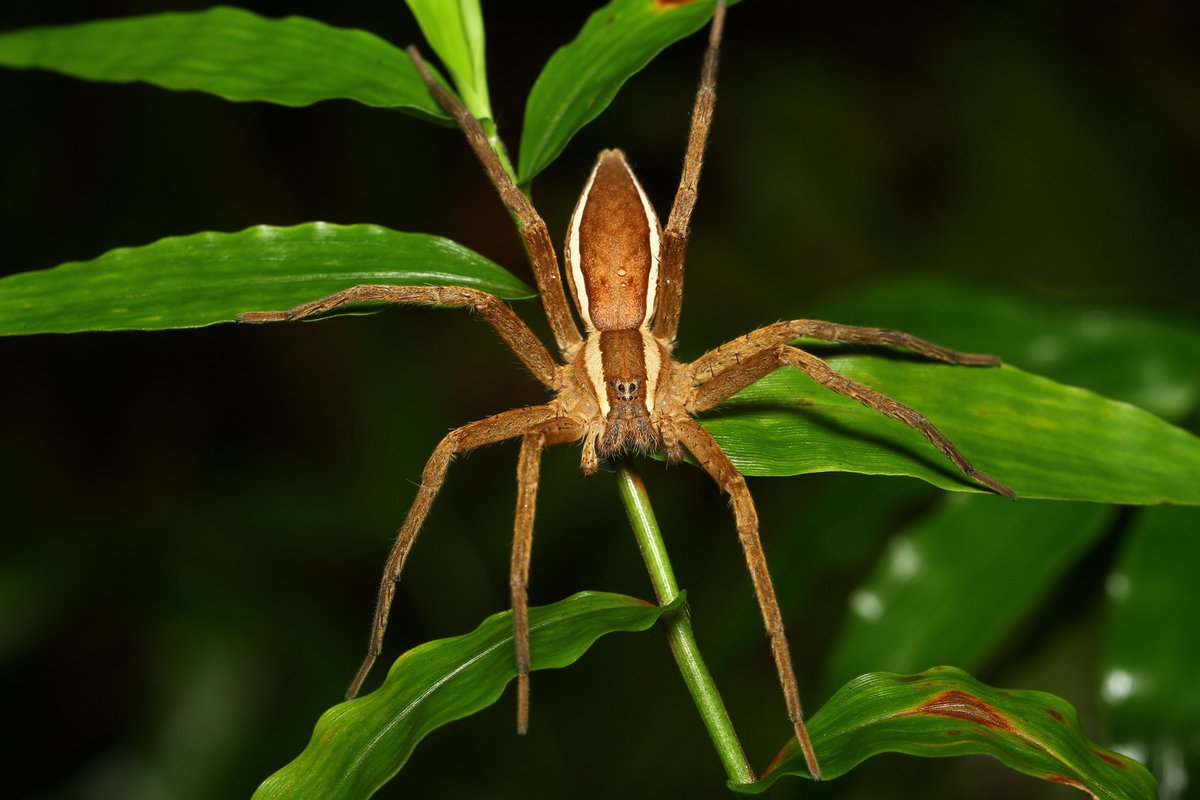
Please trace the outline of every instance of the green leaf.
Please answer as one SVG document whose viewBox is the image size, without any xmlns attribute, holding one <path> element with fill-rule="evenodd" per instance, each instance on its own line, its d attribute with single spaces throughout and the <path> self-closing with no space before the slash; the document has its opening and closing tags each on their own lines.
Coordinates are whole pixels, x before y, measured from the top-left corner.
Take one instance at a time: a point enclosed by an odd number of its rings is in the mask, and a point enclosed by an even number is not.
<svg viewBox="0 0 1200 800">
<path fill-rule="evenodd" d="M 478 0 L 407 0 L 407 4 L 414 15 L 426 39 L 449 71 L 464 105 L 479 120 L 488 120 L 493 117 L 488 92 L 485 56 L 485 37 L 482 15 Z"/>
<path fill-rule="evenodd" d="M 369 695 L 337 705 L 321 715 L 308 746 L 299 757 L 266 780 L 253 797 L 263 800 L 270 798 L 320 797 L 331 800 L 368 797 L 401 768 L 419 741 L 432 730 L 473 713 L 495 702 L 515 672 L 511 611 L 490 616 L 471 634 L 433 641 L 414 648 L 395 662 L 383 686 Z M 645 631 L 675 605 L 658 607 L 624 595 L 584 592 L 548 606 L 529 609 L 531 665 L 534 670 L 564 667 L 576 661 L 601 635 L 619 631 Z"/>
<path fill-rule="evenodd" d="M 332 27 L 304 17 L 268 19 L 238 8 L 217 7 L 201 12 L 168 13 L 62 26 L 33 28 L 0 34 L 0 66 L 53 70 L 84 79 L 117 82 L 145 81 L 167 89 L 204 91 L 232 101 L 264 101 L 290 106 L 303 106 L 330 99 L 348 99 L 372 106 L 412 111 L 439 120 L 448 120 L 431 96 L 406 53 L 369 32 Z"/>
<path fill-rule="evenodd" d="M 108 330 L 185 328 L 234 321 L 238 313 L 253 310 L 282 310 L 360 283 L 471 286 L 507 299 L 530 297 L 534 292 L 522 282 L 482 256 L 445 238 L 424 234 L 403 233 L 372 225 L 341 226 L 317 222 L 290 227 L 256 226 L 237 233 L 203 233 L 163 239 L 147 246 L 115 249 L 91 261 L 68 263 L 49 270 L 23 273 L 0 279 L 0 335 Z"/>
<path fill-rule="evenodd" d="M 995 353 L 1009 363 L 1063 383 L 1085 387 L 1106 397 L 1127 401 L 1176 423 L 1200 403 L 1200 328 L 1193 319 L 1175 318 L 1160 310 L 1048 302 L 1033 295 L 927 278 L 908 278 L 876 284 L 841 301 L 822 304 L 818 313 L 838 322 L 898 328 L 963 350 Z"/>
<path fill-rule="evenodd" d="M 1101 693 L 1117 748 L 1147 763 L 1158 777 L 1163 800 L 1185 797 L 1200 767 L 1200 696 L 1196 689 L 1196 666 L 1200 661 L 1200 630 L 1192 611 L 1195 605 L 1197 577 L 1200 571 L 1200 512 L 1195 509 L 1159 508 L 1141 510 L 1106 585 L 1111 605 Z"/>
<path fill-rule="evenodd" d="M 896 355 L 862 353 L 827 357 L 832 368 L 924 413 L 980 469 L 1012 487 L 1020 497 L 1140 504 L 1200 504 L 1200 439 L 1136 407 L 1008 367 L 972 368 L 923 362 Z M 738 394 L 704 424 L 744 474 L 781 476 L 835 470 L 919 477 L 942 488 L 963 491 L 979 489 L 964 478 L 915 430 L 820 386 L 796 370 L 780 370 Z"/>
<path fill-rule="evenodd" d="M 1037 691 L 999 690 L 982 684 L 960 669 L 938 667 L 909 677 L 882 672 L 863 675 L 844 686 L 810 721 L 808 727 L 826 781 L 839 777 L 872 755 L 889 752 L 929 757 L 943 757 L 976 754 L 990 755 L 1013 769 L 1041 779 L 1077 788 L 1099 798 L 1118 800 L 1156 799 L 1154 778 L 1138 763 L 1098 747 L 1080 729 L 1075 709 L 1061 698 Z M 794 738 L 781 752 L 758 783 L 730 786 L 741 793 L 762 793 L 783 775 L 809 776 Z"/>
<path fill-rule="evenodd" d="M 711 18 L 715 4 L 711 0 L 680 3 L 661 0 L 614 0 L 592 14 L 576 38 L 556 52 L 547 63 L 534 84 L 527 101 L 519 153 L 520 184 L 527 184 L 559 155 L 573 136 L 608 106 L 626 80 L 643 68 L 665 47 L 697 31 Z"/>
<path fill-rule="evenodd" d="M 1099 504 L 1028 502 L 1010 503 L 998 497 L 971 495 L 947 495 L 938 510 L 892 538 L 878 566 L 850 597 L 850 612 L 827 661 L 824 685 L 829 691 L 855 676 L 874 669 L 907 674 L 931 663 L 951 664 L 974 670 L 993 647 L 1053 589 L 1061 575 L 1106 532 L 1114 510 Z"/>
</svg>

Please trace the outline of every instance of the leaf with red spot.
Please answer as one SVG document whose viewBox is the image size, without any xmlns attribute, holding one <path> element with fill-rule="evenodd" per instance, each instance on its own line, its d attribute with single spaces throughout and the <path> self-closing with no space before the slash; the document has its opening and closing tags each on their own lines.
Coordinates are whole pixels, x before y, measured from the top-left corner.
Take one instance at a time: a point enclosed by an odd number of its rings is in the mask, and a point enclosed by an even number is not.
<svg viewBox="0 0 1200 800">
<path fill-rule="evenodd" d="M 979 754 L 994 756 L 1010 768 L 1041 779 L 1074 787 L 1095 798 L 1106 800 L 1156 799 L 1157 787 L 1151 774 L 1137 762 L 1099 747 L 1082 732 L 1074 708 L 1063 699 L 1043 692 L 994 689 L 956 668 L 938 667 L 911 676 L 872 672 L 847 683 L 811 718 L 808 727 L 826 781 L 841 776 L 872 755 L 889 752 L 931 757 Z M 794 738 L 784 747 L 760 781 L 752 785 L 736 785 L 731 787 L 747 795 L 764 791 L 783 775 L 808 776 L 803 756 Z"/>
</svg>

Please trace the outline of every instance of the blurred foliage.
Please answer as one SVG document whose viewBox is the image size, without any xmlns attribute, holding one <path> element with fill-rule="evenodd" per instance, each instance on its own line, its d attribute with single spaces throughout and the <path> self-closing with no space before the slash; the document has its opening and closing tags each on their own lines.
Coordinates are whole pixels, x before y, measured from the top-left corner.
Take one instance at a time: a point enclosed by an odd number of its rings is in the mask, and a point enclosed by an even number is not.
<svg viewBox="0 0 1200 800">
<path fill-rule="evenodd" d="M 543 396 L 490 332 L 456 314 L 408 310 L 292 328 L 36 337 L 2 340 L 0 503 L 0 654 L 10 714 L 22 732 L 5 750 L 10 794 L 38 798 L 241 797 L 302 749 L 320 712 L 336 701 L 362 656 L 379 567 L 429 449 L 449 427 Z M 718 111 L 692 237 L 681 356 L 796 312 L 901 327 L 961 348 L 998 352 L 1022 367 L 1138 403 L 1196 431 L 1196 380 L 1138 347 L 1138 325 L 1165 325 L 1193 338 L 1200 295 L 1196 10 L 1172 1 L 1153 4 L 1011 4 L 998 8 L 742 3 L 729 16 Z M 306 222 L 369 223 L 451 237 L 528 279 L 510 223 L 460 138 L 446 130 L 339 102 L 292 110 L 132 86 L 94 86 L 43 73 L 0 72 L 7 124 L 0 126 L 0 198 L 7 273 L 45 267 L 176 234 Z M 650 635 L 605 639 L 572 669 L 537 676 L 531 736 L 515 738 L 506 702 L 424 740 L 417 758 L 378 797 L 410 796 L 436 784 L 440 796 L 558 797 L 567 782 L 579 797 L 709 794 L 725 780 L 661 639 Z M 1073 703 L 1091 737 L 1150 757 L 1166 799 L 1196 793 L 1197 744 L 1173 733 L 1195 729 L 1193 707 L 1114 674 L 1133 666 L 1107 634 L 1163 624 L 1182 649 L 1143 654 L 1173 666 L 1193 652 L 1170 575 L 1196 575 L 1195 547 L 1137 541 L 1195 532 L 1183 515 L 1165 535 L 1138 510 L 1113 512 L 1107 525 L 985 649 L 970 625 L 947 634 L 985 683 L 1048 690 Z M 810 710 L 829 699 L 820 678 L 857 593 L 936 504 L 937 492 L 916 481 L 838 475 L 751 481 Z M 695 469 L 645 470 L 703 648 L 752 761 L 760 770 L 788 733 L 772 665 L 724 500 Z M 388 652 L 469 629 L 506 605 L 515 448 L 499 446 L 458 462 L 400 587 Z M 660 210 L 674 191 L 703 42 L 695 36 L 656 59 L 538 180 L 534 197 L 559 236 L 596 150 L 624 147 Z M 585 588 L 650 595 L 609 477 L 581 478 L 576 451 L 562 448 L 545 459 L 530 601 L 543 604 Z M 581 27 L 590 9 L 532 5 L 486 11 L 492 107 L 510 143 L 536 71 Z M 1044 329 L 980 342 L 970 319 L 876 319 L 864 291 L 881 279 L 903 288 L 926 274 L 955 277 L 1047 310 Z M 983 758 L 931 761 L 889 756 L 809 793 L 850 798 L 897 796 L 897 787 L 921 785 L 922 797 L 1077 797 L 1073 791 L 1009 773 Z M 369 29 L 398 45 L 419 39 L 413 20 L 395 4 L 241 3 L 262 15 L 305 14 L 334 25 Z M 2 29 L 161 10 L 149 0 L 5 7 Z M 1094 350 L 1064 349 L 1065 320 L 1112 322 Z M 1171 725 L 1146 728 L 1146 704 L 1157 695 L 1178 713 Z M 1128 604 L 1107 607 L 1133 570 Z M 669 742 L 678 760 L 643 742 Z"/>
</svg>

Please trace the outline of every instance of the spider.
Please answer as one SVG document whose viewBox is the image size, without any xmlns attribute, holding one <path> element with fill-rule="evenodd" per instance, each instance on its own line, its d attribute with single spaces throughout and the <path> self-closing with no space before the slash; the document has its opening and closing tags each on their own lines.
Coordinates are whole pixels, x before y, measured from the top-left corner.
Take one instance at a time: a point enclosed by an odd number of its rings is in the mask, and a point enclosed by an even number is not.
<svg viewBox="0 0 1200 800">
<path fill-rule="evenodd" d="M 601 152 L 570 218 L 565 245 L 565 277 L 585 333 L 580 334 L 569 309 L 554 247 L 544 220 L 502 166 L 477 119 L 434 79 L 416 48 L 407 50 L 436 101 L 458 124 L 509 212 L 517 221 L 562 362 L 558 363 L 539 339 L 503 301 L 476 289 L 448 286 L 359 285 L 281 312 L 248 312 L 238 316 L 244 322 L 298 320 L 360 302 L 419 304 L 474 309 L 493 327 L 533 376 L 555 394 L 548 403 L 506 411 L 452 430 L 437 445 L 424 468 L 421 485 L 387 559 L 379 591 L 368 652 L 346 695 L 356 696 L 381 649 L 390 608 L 404 563 L 456 454 L 509 439 L 520 439 L 518 493 L 510 576 L 517 677 L 517 729 L 526 732 L 529 713 L 529 655 L 527 591 L 536 494 L 543 448 L 582 441 L 581 470 L 591 476 L 601 460 L 633 453 L 662 452 L 670 463 L 679 461 L 686 451 L 730 498 L 737 529 L 771 647 L 789 716 L 814 779 L 821 774 L 806 728 L 782 617 L 760 540 L 758 516 L 745 480 L 719 444 L 693 419 L 780 367 L 796 367 L 824 386 L 915 428 L 966 476 L 1011 499 L 1012 489 L 975 469 L 956 447 L 919 412 L 837 373 L 821 359 L 789 344 L 799 338 L 904 348 L 931 359 L 958 365 L 987 366 L 999 364 L 997 357 L 957 352 L 899 331 L 810 320 L 785 321 L 763 327 L 716 347 L 690 363 L 678 363 L 672 356 L 680 315 L 689 226 L 715 103 L 716 75 L 725 14 L 724 0 L 718 0 L 694 104 L 681 178 L 665 229 L 620 149 Z"/>
</svg>

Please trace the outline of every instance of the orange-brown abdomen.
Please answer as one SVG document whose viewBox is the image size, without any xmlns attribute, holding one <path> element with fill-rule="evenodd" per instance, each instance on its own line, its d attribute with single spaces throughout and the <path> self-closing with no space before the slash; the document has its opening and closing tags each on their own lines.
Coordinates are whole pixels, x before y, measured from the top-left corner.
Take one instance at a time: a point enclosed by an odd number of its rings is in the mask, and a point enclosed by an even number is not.
<svg viewBox="0 0 1200 800">
<path fill-rule="evenodd" d="M 658 218 L 620 150 L 606 150 L 601 153 L 573 214 L 566 242 L 566 272 L 580 314 L 588 330 L 610 331 L 638 329 L 648 324 L 653 315 L 657 290 L 660 229 Z"/>
</svg>

